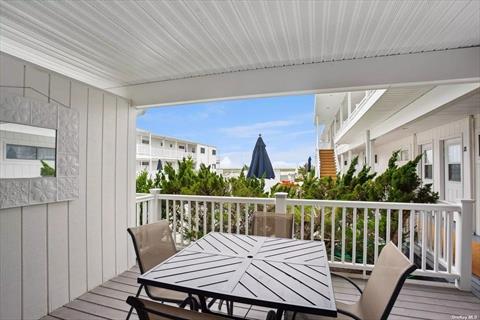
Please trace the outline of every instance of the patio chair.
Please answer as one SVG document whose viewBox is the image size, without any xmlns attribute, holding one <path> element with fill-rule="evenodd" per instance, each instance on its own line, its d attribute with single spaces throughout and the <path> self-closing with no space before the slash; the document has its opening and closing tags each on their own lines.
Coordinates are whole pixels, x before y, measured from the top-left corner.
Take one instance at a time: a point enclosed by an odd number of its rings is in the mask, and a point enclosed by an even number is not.
<svg viewBox="0 0 480 320">
<path fill-rule="evenodd" d="M 231 319 L 219 315 L 208 313 L 202 313 L 155 302 L 150 300 L 129 296 L 127 299 L 127 303 L 131 305 L 135 309 L 140 320 L 165 320 L 169 319 L 180 320 L 220 320 Z"/>
<path fill-rule="evenodd" d="M 137 259 L 137 261 L 141 274 L 151 269 L 176 253 L 176 248 L 168 222 L 165 220 L 158 222 L 144 225 L 137 227 L 128 228 L 127 230 L 132 239 Z M 140 295 L 142 289 L 144 288 L 149 298 L 158 301 L 176 303 L 182 308 L 189 304 L 192 309 L 197 309 L 198 303 L 194 297 L 181 292 L 150 286 L 140 285 L 136 297 Z M 132 307 L 128 313 L 127 320 L 128 320 L 134 307 Z"/>
<path fill-rule="evenodd" d="M 390 313 L 404 283 L 407 278 L 416 268 L 391 241 L 383 248 L 373 269 L 369 279 L 363 291 L 353 281 L 346 277 L 332 273 L 332 276 L 338 276 L 350 282 L 361 294 L 360 298 L 355 304 L 336 303 L 338 311 L 338 319 L 355 319 L 360 320 L 375 319 L 386 320 Z M 324 319 L 324 317 L 315 317 L 309 316 L 308 319 Z"/>
<path fill-rule="evenodd" d="M 291 214 L 268 213 L 260 212 L 253 212 L 252 234 L 258 236 L 276 237 L 283 238 L 292 238 L 293 215 Z"/>
</svg>

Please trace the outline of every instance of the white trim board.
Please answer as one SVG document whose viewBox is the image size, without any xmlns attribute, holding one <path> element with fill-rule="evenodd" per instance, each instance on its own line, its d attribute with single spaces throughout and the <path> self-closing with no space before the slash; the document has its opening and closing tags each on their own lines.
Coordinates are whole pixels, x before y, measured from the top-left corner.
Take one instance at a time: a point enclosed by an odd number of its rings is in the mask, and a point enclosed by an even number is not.
<svg viewBox="0 0 480 320">
<path fill-rule="evenodd" d="M 249 98 L 280 95 L 322 93 L 384 88 L 386 86 L 402 86 L 426 84 L 434 84 L 457 83 L 480 81 L 480 47 L 472 47 L 459 49 L 411 54 L 329 62 L 256 70 L 235 72 L 175 80 L 146 83 L 109 89 L 109 91 L 132 100 L 132 104 L 138 108 L 156 107 L 160 106 L 240 98 Z"/>
</svg>

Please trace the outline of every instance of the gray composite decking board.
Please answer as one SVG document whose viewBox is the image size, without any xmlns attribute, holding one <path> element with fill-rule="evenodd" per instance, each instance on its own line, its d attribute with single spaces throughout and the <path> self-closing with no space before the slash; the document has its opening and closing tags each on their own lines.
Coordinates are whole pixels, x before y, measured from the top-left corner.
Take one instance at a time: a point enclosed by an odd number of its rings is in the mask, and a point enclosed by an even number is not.
<svg viewBox="0 0 480 320">
<path fill-rule="evenodd" d="M 389 318 L 394 320 L 433 319 L 452 319 L 451 315 L 476 315 L 480 317 L 480 300 L 471 293 L 460 291 L 454 288 L 434 287 L 415 284 L 405 284 L 401 291 Z M 136 279 L 140 274 L 137 266 L 97 287 L 61 308 L 54 310 L 50 315 L 43 318 L 43 320 L 65 319 L 90 319 L 94 320 L 103 319 L 125 319 L 126 313 L 129 307 L 124 300 L 130 295 L 135 295 L 139 285 Z M 349 303 L 357 301 L 360 295 L 356 289 L 343 280 L 333 277 L 332 282 L 336 300 Z M 240 317 L 244 316 L 250 319 L 265 319 L 268 308 L 236 303 L 234 310 L 234 314 Z M 256 244 L 249 238 L 245 238 L 246 242 L 237 241 L 247 248 Z M 352 279 L 363 289 L 367 281 L 361 279 Z M 274 240 L 282 242 L 287 246 L 290 240 Z M 224 303 L 221 310 L 226 314 L 226 307 Z M 311 280 L 311 284 L 320 285 L 317 281 Z M 217 311 L 218 301 L 212 308 Z M 280 247 L 270 242 L 272 248 Z M 233 246 L 234 250 L 241 251 L 239 247 Z M 142 297 L 147 298 L 143 290 Z M 137 319 L 136 313 L 131 319 Z M 308 316 L 304 319 L 316 319 Z M 286 250 L 275 250 L 282 253 Z M 219 248 L 222 244 L 217 244 Z"/>
<path fill-rule="evenodd" d="M 59 319 L 72 320 L 84 319 L 87 320 L 102 320 L 106 319 L 87 312 L 84 312 L 69 308 L 65 307 L 62 307 L 55 310 L 50 314 L 54 317 Z"/>
<path fill-rule="evenodd" d="M 85 301 L 77 299 L 65 305 L 67 307 L 79 311 L 92 314 L 108 319 L 125 319 L 127 315 L 128 311 L 123 311 L 115 309 L 111 307 L 105 306 L 95 303 Z M 132 315 L 131 319 L 139 318 Z"/>
<path fill-rule="evenodd" d="M 80 300 L 89 302 L 105 306 L 110 308 L 115 309 L 122 311 L 128 312 L 130 308 L 129 305 L 125 304 L 125 300 L 121 300 L 114 298 L 96 294 L 91 291 L 83 295 L 78 298 Z"/>
<path fill-rule="evenodd" d="M 336 309 L 325 246 L 323 242 L 249 236 L 211 232 L 138 278 L 140 283 L 212 297 L 222 298 L 247 303 L 255 303 L 277 309 L 295 310 L 326 315 L 335 315 Z M 130 283 L 133 279 L 124 277 L 121 282 Z"/>
<path fill-rule="evenodd" d="M 404 288 L 402 291 L 389 319 L 395 320 L 420 319 L 424 318 L 435 319 L 451 319 L 450 314 L 441 313 L 437 311 L 439 305 L 451 306 L 458 310 L 464 309 L 463 314 L 480 314 L 479 308 L 480 300 L 469 293 L 461 292 L 453 288 L 443 288 L 414 285 L 410 284 L 405 286 L 409 288 L 409 291 L 431 293 L 436 293 L 437 289 L 443 292 L 450 292 L 450 295 L 459 294 L 459 300 L 453 300 L 438 299 L 429 294 L 424 297 L 408 295 L 404 295 Z M 118 299 L 136 294 L 136 288 L 130 285 L 123 285 L 117 282 L 110 281 L 90 291 L 94 293 Z M 105 319 L 80 311 L 62 307 L 52 312 L 51 316 L 57 319 Z M 265 319 L 266 313 L 268 309 L 255 306 L 250 307 L 243 305 L 235 308 L 235 313 L 239 315 L 246 313 L 246 317 L 252 319 Z M 359 295 L 355 289 L 351 289 L 345 290 L 350 293 L 337 293 L 340 288 L 343 292 L 349 285 L 339 281 L 334 281 L 335 297 L 340 300 L 356 301 Z M 365 280 L 353 280 L 363 288 Z M 412 303 L 405 307 L 400 306 L 403 301 Z M 474 298 L 473 302 L 462 300 L 467 298 Z M 129 271 L 138 275 L 138 270 L 134 269 Z M 44 320 L 54 320 L 49 317 Z M 225 313 L 225 304 L 222 309 Z M 215 305 L 213 310 L 218 310 Z M 128 291 L 124 291 L 125 287 L 127 287 Z M 108 283 L 110 283 L 110 287 L 107 287 Z"/>
<path fill-rule="evenodd" d="M 58 320 L 58 318 L 56 318 L 50 315 L 47 315 L 39 319 L 42 320 Z"/>
</svg>

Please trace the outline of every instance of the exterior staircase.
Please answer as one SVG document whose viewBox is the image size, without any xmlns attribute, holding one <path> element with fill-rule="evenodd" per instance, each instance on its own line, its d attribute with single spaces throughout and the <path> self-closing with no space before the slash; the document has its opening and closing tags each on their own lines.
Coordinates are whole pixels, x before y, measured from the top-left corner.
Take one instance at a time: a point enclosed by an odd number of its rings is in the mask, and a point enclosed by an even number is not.
<svg viewBox="0 0 480 320">
<path fill-rule="evenodd" d="M 319 151 L 320 167 L 320 177 L 332 177 L 334 180 L 336 177 L 336 159 L 335 154 L 333 149 L 320 149 Z"/>
</svg>

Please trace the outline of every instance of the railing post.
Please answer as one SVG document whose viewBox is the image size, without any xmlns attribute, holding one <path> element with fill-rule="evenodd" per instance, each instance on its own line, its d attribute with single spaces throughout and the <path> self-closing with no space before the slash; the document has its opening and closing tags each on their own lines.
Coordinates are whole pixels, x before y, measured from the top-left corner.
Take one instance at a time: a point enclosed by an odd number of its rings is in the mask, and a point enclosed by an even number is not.
<svg viewBox="0 0 480 320">
<path fill-rule="evenodd" d="M 275 193 L 275 212 L 278 213 L 282 214 L 286 214 L 287 210 L 287 206 L 286 202 L 287 196 L 288 194 L 284 192 L 279 192 Z"/>
<path fill-rule="evenodd" d="M 150 194 L 154 195 L 154 198 L 152 202 L 153 203 L 152 210 L 152 222 L 156 222 L 156 221 L 160 220 L 158 209 L 158 194 L 160 194 L 160 190 L 162 189 L 157 188 L 153 188 L 149 190 L 150 192 Z"/>
<path fill-rule="evenodd" d="M 461 200 L 461 212 L 457 221 L 456 234 L 455 267 L 460 276 L 460 277 L 456 282 L 456 287 L 461 290 L 466 291 L 471 291 L 472 265 L 472 252 L 471 248 L 472 238 L 472 226 L 473 220 L 474 200 Z"/>
</svg>

